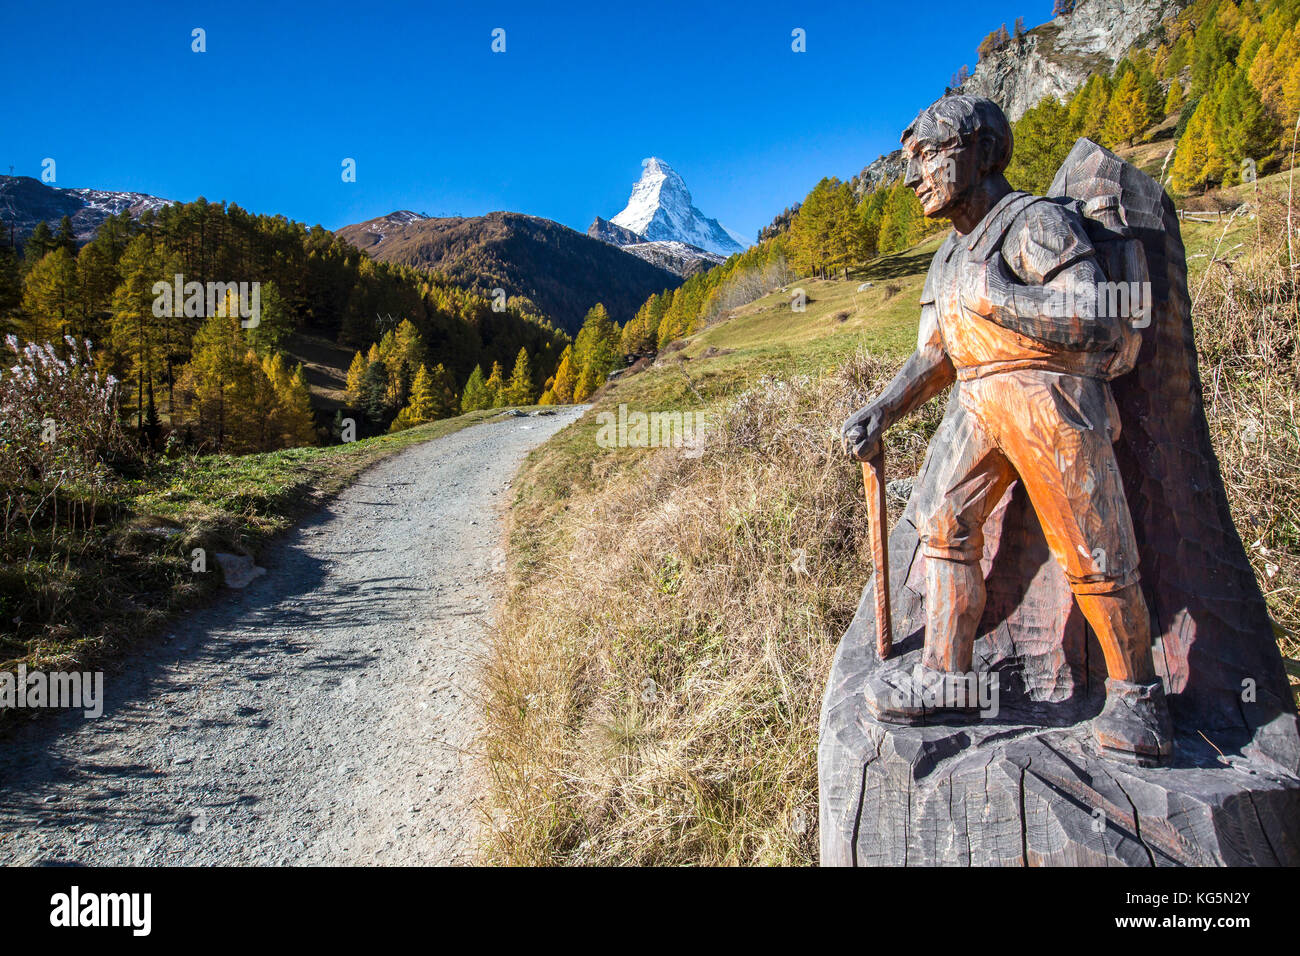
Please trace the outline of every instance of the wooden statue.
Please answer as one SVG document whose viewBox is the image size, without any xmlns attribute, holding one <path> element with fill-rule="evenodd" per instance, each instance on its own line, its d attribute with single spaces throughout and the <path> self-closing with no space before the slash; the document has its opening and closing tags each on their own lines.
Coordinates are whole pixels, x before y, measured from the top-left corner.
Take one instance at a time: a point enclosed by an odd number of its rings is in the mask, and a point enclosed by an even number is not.
<svg viewBox="0 0 1300 956">
<path fill-rule="evenodd" d="M 1014 191 L 1002 174 L 1013 152 L 1010 124 L 992 101 L 956 94 L 928 107 L 903 134 L 907 183 L 929 216 L 950 219 L 955 227 L 935 255 L 922 293 L 919 346 L 878 398 L 843 424 L 844 447 L 861 462 L 877 459 L 888 426 L 951 385 L 952 396 L 888 551 L 892 585 L 878 597 L 872 579 L 837 655 L 823 707 L 820 752 L 823 863 L 853 862 L 1300 862 L 1300 732 L 1266 609 L 1231 519 L 1204 417 L 1190 318 L 1184 256 L 1173 206 L 1155 181 L 1089 140 L 1078 140 L 1045 198 Z M 1156 806 L 1142 813 L 1121 776 L 1154 787 Z M 892 617 L 892 635 L 877 635 L 878 606 Z M 1031 773 L 1044 795 L 1026 801 L 1026 777 Z M 996 787 L 1000 773 L 1018 781 L 1012 793 Z M 1044 830 L 1031 841 L 1035 806 Z M 995 706 L 983 690 L 996 681 Z"/>
</svg>

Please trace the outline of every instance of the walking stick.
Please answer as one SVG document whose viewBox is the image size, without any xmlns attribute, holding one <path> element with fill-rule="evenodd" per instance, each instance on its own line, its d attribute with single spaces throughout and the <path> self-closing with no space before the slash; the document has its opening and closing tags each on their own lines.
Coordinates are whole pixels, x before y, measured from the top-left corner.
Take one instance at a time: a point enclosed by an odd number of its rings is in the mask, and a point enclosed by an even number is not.
<svg viewBox="0 0 1300 956">
<path fill-rule="evenodd" d="M 888 657 L 892 648 L 892 628 L 887 543 L 887 516 L 884 473 L 884 453 L 882 448 L 875 456 L 861 464 L 868 508 L 873 562 L 876 569 L 875 600 L 876 612 L 876 636 L 878 656 L 883 661 Z"/>
</svg>

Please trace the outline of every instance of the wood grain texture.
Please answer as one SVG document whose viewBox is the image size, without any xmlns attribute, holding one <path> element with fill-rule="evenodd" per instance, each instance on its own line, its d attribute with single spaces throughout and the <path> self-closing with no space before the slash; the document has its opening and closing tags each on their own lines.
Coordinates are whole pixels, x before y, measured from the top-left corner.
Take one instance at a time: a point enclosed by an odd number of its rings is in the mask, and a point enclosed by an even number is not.
<svg viewBox="0 0 1300 956">
<path fill-rule="evenodd" d="M 1114 451 L 1136 534 L 1143 594 L 1150 609 L 1156 668 L 1167 687 L 1176 740 L 1172 764 L 1142 770 L 1100 755 L 1086 723 L 1102 709 L 1106 671 L 1098 643 L 1086 625 L 1019 480 L 1007 489 L 986 523 L 982 561 L 988 595 L 974 650 L 974 669 L 998 674 L 1001 694 L 998 716 L 907 727 L 879 723 L 865 710 L 861 690 L 875 668 L 875 580 L 870 580 L 837 652 L 823 701 L 819 746 L 822 865 L 1300 865 L 1300 730 L 1265 602 L 1231 517 L 1203 409 L 1180 232 L 1172 204 L 1152 179 L 1082 139 L 1050 191 L 1051 196 L 1108 195 L 1119 187 L 1130 227 L 1144 245 L 1154 293 L 1152 324 L 1143 330 L 1134 369 L 1111 383 L 1122 426 Z M 925 557 L 919 546 L 917 504 L 935 493 L 937 465 L 955 452 L 938 441 L 930 448 L 905 513 L 888 540 L 896 656 L 920 658 L 925 625 Z M 953 412 L 964 383 L 956 384 L 948 410 Z"/>
<path fill-rule="evenodd" d="M 883 661 L 889 657 L 892 646 L 892 618 L 889 600 L 889 567 L 886 542 L 888 515 L 886 499 L 884 455 L 882 451 L 868 461 L 862 463 L 864 489 L 868 506 L 873 564 L 883 586 L 875 591 L 876 601 L 875 613 L 877 622 L 876 633 L 877 656 Z"/>
</svg>

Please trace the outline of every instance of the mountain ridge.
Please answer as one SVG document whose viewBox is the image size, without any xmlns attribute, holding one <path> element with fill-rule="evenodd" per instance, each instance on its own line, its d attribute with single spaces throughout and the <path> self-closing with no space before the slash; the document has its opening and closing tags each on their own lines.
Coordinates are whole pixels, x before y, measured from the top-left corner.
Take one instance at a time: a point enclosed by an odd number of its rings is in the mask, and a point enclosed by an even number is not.
<svg viewBox="0 0 1300 956">
<path fill-rule="evenodd" d="M 55 229 L 64 215 L 70 218 L 78 245 L 83 245 L 91 240 L 106 219 L 128 211 L 136 220 L 145 212 L 176 204 L 176 201 L 136 192 L 105 190 L 81 187 L 69 188 L 54 186 L 28 176 L 0 175 L 0 223 L 18 244 L 22 244 L 42 220 Z"/>
<path fill-rule="evenodd" d="M 560 328 L 576 333 L 587 311 L 599 301 L 617 322 L 629 320 L 648 296 L 682 285 L 683 277 L 641 257 L 547 219 L 520 213 L 496 211 L 477 217 L 423 217 L 405 210 L 336 229 L 335 234 L 377 259 L 441 273 L 455 283 L 491 297 L 494 289 L 503 289 L 508 296 L 526 299 Z"/>
</svg>

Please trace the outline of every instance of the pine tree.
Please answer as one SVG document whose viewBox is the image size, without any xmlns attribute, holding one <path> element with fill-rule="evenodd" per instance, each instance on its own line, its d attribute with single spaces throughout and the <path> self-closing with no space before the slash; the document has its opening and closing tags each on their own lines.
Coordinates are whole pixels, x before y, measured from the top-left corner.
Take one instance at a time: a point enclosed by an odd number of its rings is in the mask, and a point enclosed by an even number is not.
<svg viewBox="0 0 1300 956">
<path fill-rule="evenodd" d="M 111 312 L 112 295 L 119 280 L 116 262 L 108 244 L 92 241 L 83 248 L 77 258 L 77 317 L 75 335 L 80 339 L 89 339 L 97 343 L 103 338 Z"/>
<path fill-rule="evenodd" d="M 58 231 L 54 238 L 55 248 L 63 248 L 74 260 L 77 256 L 78 251 L 75 233 L 72 225 L 71 218 L 65 214 L 61 219 Z"/>
<path fill-rule="evenodd" d="M 465 413 L 491 407 L 491 397 L 486 387 L 485 380 L 481 365 L 476 365 L 466 383 L 460 402 L 460 412 Z"/>
<path fill-rule="evenodd" d="M 535 395 L 529 363 L 529 358 L 525 348 L 520 348 L 510 380 L 506 388 L 506 404 L 513 406 L 523 406 L 532 404 Z"/>
<path fill-rule="evenodd" d="M 1244 71 L 1234 68 L 1226 73 L 1216 84 L 1218 107 L 1216 118 L 1226 168 L 1225 182 L 1239 182 L 1242 163 L 1249 160 L 1257 164 L 1262 163 L 1276 142 L 1277 130 L 1269 113 Z"/>
<path fill-rule="evenodd" d="M 375 424 L 382 423 L 389 413 L 389 372 L 383 359 L 376 357 L 374 361 L 370 362 L 363 377 L 361 392 L 361 407 L 366 417 Z"/>
<path fill-rule="evenodd" d="M 45 221 L 39 221 L 23 244 L 23 258 L 25 263 L 29 268 L 54 249 L 56 245 L 55 238 L 48 225 Z"/>
<path fill-rule="evenodd" d="M 459 413 L 459 400 L 457 396 L 454 376 L 439 362 L 430 373 L 430 392 L 432 399 L 433 419 L 439 419 L 453 416 Z"/>
<path fill-rule="evenodd" d="M 15 248 L 3 241 L 5 237 L 0 236 L 0 334 L 9 334 L 14 331 L 8 317 L 17 313 L 22 303 L 23 295 L 23 287 L 20 272 L 20 262 Z"/>
<path fill-rule="evenodd" d="M 260 291 L 260 308 L 258 325 L 247 330 L 248 338 L 257 352 L 262 355 L 269 355 L 281 350 L 293 331 L 293 322 L 286 303 L 275 282 L 262 283 Z"/>
</svg>

